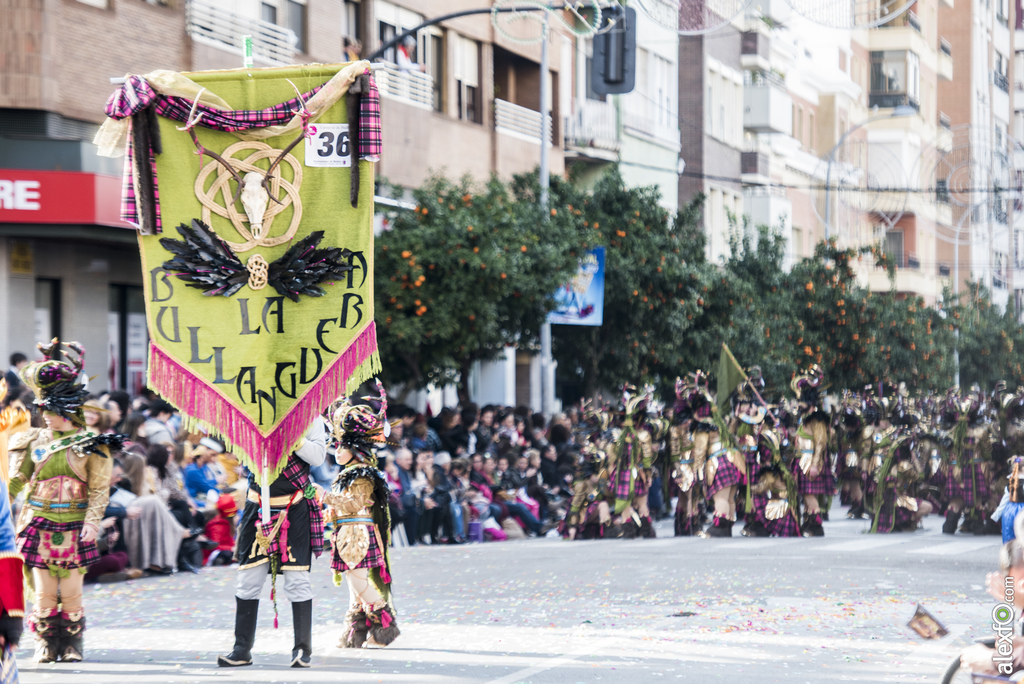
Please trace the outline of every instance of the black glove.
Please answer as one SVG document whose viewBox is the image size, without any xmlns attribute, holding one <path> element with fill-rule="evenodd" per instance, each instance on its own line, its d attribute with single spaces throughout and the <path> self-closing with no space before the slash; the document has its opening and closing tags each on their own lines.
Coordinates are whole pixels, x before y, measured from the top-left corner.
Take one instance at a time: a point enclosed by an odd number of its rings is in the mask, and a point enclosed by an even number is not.
<svg viewBox="0 0 1024 684">
<path fill-rule="evenodd" d="M 0 635 L 4 638 L 6 643 L 12 646 L 17 646 L 20 642 L 23 630 L 23 619 L 20 617 L 12 616 L 8 614 L 4 614 L 0 619 Z"/>
</svg>

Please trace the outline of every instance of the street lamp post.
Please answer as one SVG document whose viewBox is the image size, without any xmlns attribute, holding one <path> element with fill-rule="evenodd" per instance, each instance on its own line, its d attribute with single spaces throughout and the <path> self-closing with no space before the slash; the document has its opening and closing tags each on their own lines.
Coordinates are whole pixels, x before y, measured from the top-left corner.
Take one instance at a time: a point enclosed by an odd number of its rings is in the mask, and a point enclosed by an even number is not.
<svg viewBox="0 0 1024 684">
<path fill-rule="evenodd" d="M 825 240 L 829 240 L 831 233 L 831 170 L 836 154 L 852 133 L 875 121 L 894 118 L 901 118 L 916 115 L 917 111 L 914 107 L 907 105 L 901 105 L 893 108 L 888 114 L 871 116 L 862 122 L 852 127 L 843 134 L 828 155 L 828 162 L 826 170 L 825 189 Z"/>
</svg>

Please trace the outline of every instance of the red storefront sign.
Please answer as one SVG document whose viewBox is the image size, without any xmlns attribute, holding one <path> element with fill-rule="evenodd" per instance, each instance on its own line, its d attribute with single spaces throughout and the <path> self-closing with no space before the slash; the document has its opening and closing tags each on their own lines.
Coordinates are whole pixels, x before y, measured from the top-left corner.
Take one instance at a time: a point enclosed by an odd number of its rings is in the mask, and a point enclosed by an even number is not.
<svg viewBox="0 0 1024 684">
<path fill-rule="evenodd" d="M 0 223 L 85 224 L 132 228 L 131 224 L 119 220 L 121 188 L 121 178 L 89 173 L 57 171 L 37 171 L 0 169 Z"/>
</svg>

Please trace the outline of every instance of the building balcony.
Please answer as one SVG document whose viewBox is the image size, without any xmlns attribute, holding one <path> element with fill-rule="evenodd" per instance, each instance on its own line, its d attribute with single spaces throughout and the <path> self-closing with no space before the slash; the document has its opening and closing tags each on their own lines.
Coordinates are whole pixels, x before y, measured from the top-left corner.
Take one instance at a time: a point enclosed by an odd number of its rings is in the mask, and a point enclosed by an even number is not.
<svg viewBox="0 0 1024 684">
<path fill-rule="evenodd" d="M 744 116 L 743 121 L 744 129 L 761 133 L 782 133 L 791 136 L 793 127 L 792 100 L 782 81 L 771 74 L 763 74 L 759 72 L 745 72 L 744 99 Z"/>
<path fill-rule="evenodd" d="M 621 146 L 621 140 L 619 135 L 616 109 L 612 101 L 587 100 L 575 101 L 573 114 L 566 118 L 564 139 L 565 149 L 570 153 L 582 158 L 611 161 L 616 160 Z"/>
<path fill-rule="evenodd" d="M 186 9 L 186 31 L 193 41 L 237 55 L 240 66 L 242 53 L 241 36 L 252 35 L 254 61 L 273 66 L 293 64 L 298 38 L 292 30 L 269 22 L 250 18 L 238 13 L 224 9 L 207 0 L 189 0 Z"/>
<path fill-rule="evenodd" d="M 908 106 L 912 107 L 916 110 L 920 111 L 920 104 L 918 100 L 905 93 L 871 93 L 869 96 L 869 107 L 876 107 L 884 109 L 893 108 L 900 106 Z"/>
<path fill-rule="evenodd" d="M 622 125 L 624 133 L 638 135 L 664 147 L 678 151 L 680 146 L 680 134 L 677 116 L 671 112 L 655 108 L 650 101 L 639 93 L 624 96 Z"/>
<path fill-rule="evenodd" d="M 868 32 L 869 50 L 874 51 L 894 51 L 909 50 L 920 56 L 923 63 L 929 59 L 928 55 L 936 51 L 937 45 L 926 40 L 921 31 L 921 25 L 916 15 L 911 12 L 907 12 L 890 22 Z"/>
<path fill-rule="evenodd" d="M 940 41 L 940 46 L 937 58 L 937 75 L 940 80 L 951 81 L 953 78 L 953 66 L 952 51 L 951 44 L 943 37 Z"/>
<path fill-rule="evenodd" d="M 920 262 L 914 259 L 918 267 L 909 267 L 910 260 L 909 255 L 902 261 L 903 266 L 897 268 L 895 276 L 895 289 L 897 293 L 902 293 L 919 295 L 929 303 L 935 302 L 941 293 L 941 284 L 938 279 L 937 270 L 922 268 Z M 890 283 L 885 269 L 872 269 L 868 275 L 868 286 L 870 290 L 877 292 L 884 292 L 890 290 Z"/>
<path fill-rule="evenodd" d="M 751 225 L 756 226 L 765 225 L 777 230 L 787 237 L 792 231 L 792 203 L 781 188 L 764 187 L 744 188 L 744 214 L 749 216 Z"/>
<path fill-rule="evenodd" d="M 435 90 L 432 76 L 421 71 L 400 71 L 395 64 L 384 63 L 382 67 L 375 69 L 374 75 L 381 97 L 401 101 L 412 106 L 427 110 L 435 110 Z"/>
<path fill-rule="evenodd" d="M 741 33 L 741 64 L 744 69 L 770 71 L 770 36 L 759 30 L 752 30 Z"/>
<path fill-rule="evenodd" d="M 503 100 L 495 98 L 494 103 L 495 130 L 505 135 L 538 145 L 542 143 L 542 123 L 545 118 L 549 131 L 549 140 L 553 140 L 551 134 L 551 118 L 542 116 L 540 112 Z"/>
</svg>

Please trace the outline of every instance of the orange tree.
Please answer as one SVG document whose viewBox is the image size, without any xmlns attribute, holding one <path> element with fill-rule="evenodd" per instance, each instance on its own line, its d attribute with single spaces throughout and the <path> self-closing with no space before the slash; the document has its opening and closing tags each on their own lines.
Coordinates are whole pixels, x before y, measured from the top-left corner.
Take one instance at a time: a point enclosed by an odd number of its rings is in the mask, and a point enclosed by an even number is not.
<svg viewBox="0 0 1024 684">
<path fill-rule="evenodd" d="M 474 361 L 494 359 L 507 345 L 533 346 L 558 286 L 570 277 L 576 267 L 581 220 L 572 212 L 553 209 L 544 217 L 536 200 L 537 185 L 534 176 L 517 177 L 511 187 L 492 177 L 482 188 L 465 179 L 457 183 L 435 176 L 414 192 L 415 210 L 390 213 L 386 227 L 377 238 L 375 272 L 375 314 L 384 373 L 389 382 L 403 382 L 408 389 L 456 383 L 462 400 L 467 400 L 467 380 Z M 557 179 L 552 179 L 552 207 L 556 207 L 568 188 Z"/>
</svg>

